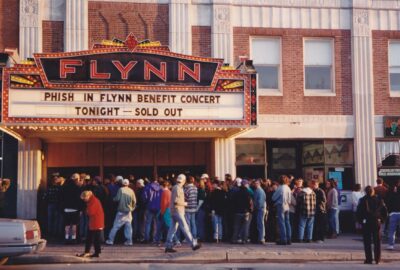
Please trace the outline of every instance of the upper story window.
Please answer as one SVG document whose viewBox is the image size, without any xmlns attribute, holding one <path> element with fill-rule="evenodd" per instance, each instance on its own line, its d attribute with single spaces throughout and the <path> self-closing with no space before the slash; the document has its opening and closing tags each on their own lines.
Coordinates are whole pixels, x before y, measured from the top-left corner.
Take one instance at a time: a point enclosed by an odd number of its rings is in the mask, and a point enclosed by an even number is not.
<svg viewBox="0 0 400 270">
<path fill-rule="evenodd" d="M 334 57 L 333 48 L 333 39 L 326 39 L 320 38 L 316 39 L 308 38 L 304 40 L 304 69 L 305 91 L 305 95 L 334 95 L 334 73 L 333 61 Z"/>
<path fill-rule="evenodd" d="M 399 93 L 400 95 L 400 40 L 398 41 L 390 41 L 389 46 L 389 64 L 390 84 L 390 91 L 395 93 Z"/>
<path fill-rule="evenodd" d="M 251 58 L 256 69 L 258 73 L 258 87 L 260 93 L 276 95 L 281 95 L 281 78 L 280 80 L 281 74 L 281 42 L 280 38 L 272 37 L 253 37 L 251 40 Z"/>
</svg>

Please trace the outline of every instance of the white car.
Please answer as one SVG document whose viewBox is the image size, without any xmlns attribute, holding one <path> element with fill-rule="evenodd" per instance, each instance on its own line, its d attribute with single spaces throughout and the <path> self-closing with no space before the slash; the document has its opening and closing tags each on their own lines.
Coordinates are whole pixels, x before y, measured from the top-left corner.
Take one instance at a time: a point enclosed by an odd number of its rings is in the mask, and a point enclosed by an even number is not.
<svg viewBox="0 0 400 270">
<path fill-rule="evenodd" d="M 29 220 L 10 219 L 6 219 L 0 218 L 0 265 L 5 264 L 9 257 L 17 256 L 25 254 L 35 253 L 41 251 L 45 248 L 46 244 L 46 240 L 41 239 L 41 233 L 39 225 L 37 221 Z"/>
</svg>

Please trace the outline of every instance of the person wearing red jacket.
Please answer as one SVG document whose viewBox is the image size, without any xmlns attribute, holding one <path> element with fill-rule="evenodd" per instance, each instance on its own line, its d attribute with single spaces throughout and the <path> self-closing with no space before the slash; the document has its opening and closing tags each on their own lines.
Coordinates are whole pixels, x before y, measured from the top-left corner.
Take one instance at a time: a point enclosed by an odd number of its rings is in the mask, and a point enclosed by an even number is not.
<svg viewBox="0 0 400 270">
<path fill-rule="evenodd" d="M 85 252 L 81 254 L 77 254 L 78 257 L 82 257 L 86 258 L 98 257 L 101 252 L 101 240 L 102 232 L 104 228 L 104 212 L 101 203 L 91 191 L 85 191 L 81 193 L 81 198 L 87 205 L 86 211 L 89 218 L 89 223 L 87 237 L 85 243 Z M 90 250 L 92 245 L 94 245 L 95 252 L 92 254 L 90 254 Z"/>
</svg>

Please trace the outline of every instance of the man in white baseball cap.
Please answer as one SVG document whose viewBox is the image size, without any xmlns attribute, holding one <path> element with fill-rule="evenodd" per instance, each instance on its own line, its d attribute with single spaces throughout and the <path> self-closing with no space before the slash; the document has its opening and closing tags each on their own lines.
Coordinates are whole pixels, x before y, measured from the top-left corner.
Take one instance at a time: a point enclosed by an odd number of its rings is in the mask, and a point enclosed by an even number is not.
<svg viewBox="0 0 400 270">
<path fill-rule="evenodd" d="M 185 207 L 187 204 L 185 201 L 185 197 L 183 187 L 186 181 L 186 177 L 183 173 L 177 176 L 177 184 L 173 187 L 171 195 L 171 201 L 170 205 L 171 213 L 172 223 L 168 232 L 165 252 L 170 253 L 177 252 L 173 247 L 173 240 L 179 225 L 179 226 L 185 237 L 190 244 L 191 242 L 192 250 L 198 250 L 202 245 L 198 244 L 196 239 L 194 239 L 187 224 L 185 217 Z"/>
<path fill-rule="evenodd" d="M 106 242 L 107 245 L 113 245 L 115 236 L 118 230 L 124 225 L 124 233 L 126 240 L 124 245 L 131 246 L 132 244 L 132 212 L 136 206 L 136 198 L 135 194 L 131 188 L 129 188 L 129 179 L 124 179 L 120 182 L 122 182 L 122 187 L 118 191 L 117 195 L 112 199 L 116 202 L 118 202 L 118 207 L 116 216 L 114 222 L 113 227 L 110 232 L 108 239 Z"/>
</svg>

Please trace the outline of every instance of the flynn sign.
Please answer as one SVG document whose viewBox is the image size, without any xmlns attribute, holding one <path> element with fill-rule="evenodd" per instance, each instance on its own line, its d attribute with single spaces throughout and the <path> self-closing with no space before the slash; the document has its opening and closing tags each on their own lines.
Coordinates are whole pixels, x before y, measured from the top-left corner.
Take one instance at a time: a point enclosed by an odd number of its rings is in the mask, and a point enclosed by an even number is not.
<svg viewBox="0 0 400 270">
<path fill-rule="evenodd" d="M 34 61 L 3 69 L 2 116 L 2 124 L 6 126 L 21 125 L 35 126 L 70 125 L 83 125 L 188 126 L 246 127 L 255 126 L 257 114 L 256 75 L 242 70 L 223 68 L 223 59 L 206 58 L 173 53 L 165 46 L 150 46 L 151 42 L 141 45 L 132 35 L 122 44 L 96 44 L 92 50 L 76 52 L 46 53 L 34 54 Z"/>
</svg>

